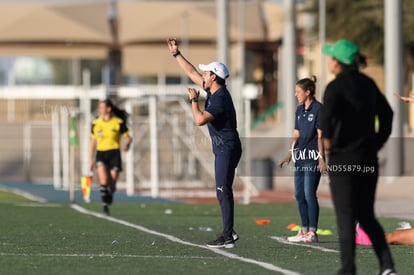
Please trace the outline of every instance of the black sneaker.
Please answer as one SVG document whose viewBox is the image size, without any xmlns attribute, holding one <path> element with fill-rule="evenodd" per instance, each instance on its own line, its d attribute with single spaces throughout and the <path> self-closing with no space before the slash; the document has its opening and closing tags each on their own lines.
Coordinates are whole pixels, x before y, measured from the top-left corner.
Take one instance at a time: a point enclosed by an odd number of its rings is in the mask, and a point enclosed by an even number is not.
<svg viewBox="0 0 414 275">
<path fill-rule="evenodd" d="M 235 242 L 239 240 L 239 236 L 233 229 L 232 236 L 234 242 Z"/>
<path fill-rule="evenodd" d="M 109 209 L 108 205 L 105 204 L 103 207 L 103 211 L 105 215 L 109 216 Z"/>
<path fill-rule="evenodd" d="M 235 246 L 235 241 L 232 239 L 225 240 L 222 236 L 217 239 L 209 242 L 207 244 L 208 247 L 217 248 L 234 248 Z"/>
</svg>

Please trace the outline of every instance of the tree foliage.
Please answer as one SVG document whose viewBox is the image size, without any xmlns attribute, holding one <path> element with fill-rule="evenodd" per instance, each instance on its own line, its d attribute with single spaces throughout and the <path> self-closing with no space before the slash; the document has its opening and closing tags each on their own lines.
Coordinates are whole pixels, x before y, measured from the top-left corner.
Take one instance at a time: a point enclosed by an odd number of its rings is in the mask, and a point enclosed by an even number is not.
<svg viewBox="0 0 414 275">
<path fill-rule="evenodd" d="M 384 0 L 326 0 L 326 38 L 331 41 L 344 38 L 354 41 L 360 48 L 362 53 L 366 54 L 368 58 L 379 64 L 383 64 L 384 58 Z M 403 0 L 403 18 L 404 64 L 406 74 L 406 78 L 409 82 L 409 77 L 414 70 L 414 33 L 412 29 L 414 25 L 414 0 Z M 309 0 L 306 11 L 318 14 L 319 8 L 319 0 Z M 313 32 L 318 33 L 318 23 Z"/>
</svg>

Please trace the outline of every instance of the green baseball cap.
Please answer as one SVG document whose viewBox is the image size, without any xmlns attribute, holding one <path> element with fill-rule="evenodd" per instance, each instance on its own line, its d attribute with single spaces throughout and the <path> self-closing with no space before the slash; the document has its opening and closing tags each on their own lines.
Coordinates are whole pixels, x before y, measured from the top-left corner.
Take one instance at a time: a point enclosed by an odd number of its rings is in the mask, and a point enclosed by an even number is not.
<svg viewBox="0 0 414 275">
<path fill-rule="evenodd" d="M 342 39 L 337 41 L 334 44 L 328 45 L 323 46 L 322 51 L 325 55 L 334 57 L 336 59 L 340 62 L 346 65 L 350 65 L 354 63 L 355 56 L 359 51 L 358 47 L 352 42 L 348 40 Z"/>
</svg>

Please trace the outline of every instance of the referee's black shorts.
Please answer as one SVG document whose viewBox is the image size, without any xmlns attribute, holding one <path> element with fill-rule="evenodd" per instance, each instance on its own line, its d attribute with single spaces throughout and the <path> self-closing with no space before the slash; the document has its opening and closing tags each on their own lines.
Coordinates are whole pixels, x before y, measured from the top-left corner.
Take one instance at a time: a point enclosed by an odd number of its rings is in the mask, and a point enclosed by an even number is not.
<svg viewBox="0 0 414 275">
<path fill-rule="evenodd" d="M 103 165 L 104 165 L 110 170 L 115 170 L 121 172 L 122 170 L 122 165 L 121 154 L 120 150 L 116 149 L 115 150 L 101 151 L 97 151 L 96 154 L 96 166 Z"/>
</svg>

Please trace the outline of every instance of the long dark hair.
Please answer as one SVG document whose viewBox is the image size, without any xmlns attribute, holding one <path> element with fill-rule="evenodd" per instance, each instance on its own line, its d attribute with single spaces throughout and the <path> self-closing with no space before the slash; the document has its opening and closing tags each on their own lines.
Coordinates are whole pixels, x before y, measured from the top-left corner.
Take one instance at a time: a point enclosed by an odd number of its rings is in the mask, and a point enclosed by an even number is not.
<svg viewBox="0 0 414 275">
<path fill-rule="evenodd" d="M 315 95 L 316 85 L 317 79 L 315 75 L 313 75 L 309 78 L 303 78 L 296 82 L 296 86 L 297 85 L 303 89 L 305 91 L 309 90 L 312 97 Z"/>
<path fill-rule="evenodd" d="M 106 105 L 106 106 L 111 108 L 111 113 L 117 117 L 121 119 L 126 123 L 129 115 L 126 111 L 119 108 L 115 105 L 113 103 L 109 98 L 106 99 L 101 101 Z"/>
<path fill-rule="evenodd" d="M 355 56 L 354 58 L 354 62 L 352 64 L 348 65 L 342 63 L 338 61 L 340 64 L 343 72 L 355 71 L 359 71 L 359 70 L 364 68 L 367 67 L 367 63 L 366 56 L 358 52 Z"/>
</svg>

